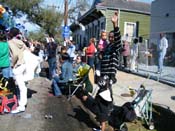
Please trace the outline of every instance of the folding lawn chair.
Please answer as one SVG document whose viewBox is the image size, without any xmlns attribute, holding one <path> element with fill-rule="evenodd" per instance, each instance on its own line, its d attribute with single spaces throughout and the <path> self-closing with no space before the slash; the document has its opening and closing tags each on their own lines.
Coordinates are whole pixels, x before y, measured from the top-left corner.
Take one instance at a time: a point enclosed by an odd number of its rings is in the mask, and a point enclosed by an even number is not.
<svg viewBox="0 0 175 131">
<path fill-rule="evenodd" d="M 77 80 L 70 82 L 69 87 L 68 85 L 69 89 L 69 95 L 68 100 L 70 100 L 73 95 L 74 95 L 79 88 L 82 88 L 88 92 L 92 92 L 93 91 L 94 79 L 94 73 L 93 69 L 89 67 L 89 68 L 86 73 L 85 73 L 78 78 L 77 79 Z M 72 87 L 75 87 L 73 91 L 70 91 L 74 88 Z"/>
</svg>

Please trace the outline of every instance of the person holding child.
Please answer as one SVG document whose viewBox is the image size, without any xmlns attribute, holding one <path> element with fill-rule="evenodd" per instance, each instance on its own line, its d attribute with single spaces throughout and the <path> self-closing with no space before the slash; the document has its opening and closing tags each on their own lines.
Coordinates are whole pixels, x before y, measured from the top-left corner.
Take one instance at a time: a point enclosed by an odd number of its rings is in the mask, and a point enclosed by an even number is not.
<svg viewBox="0 0 175 131">
<path fill-rule="evenodd" d="M 119 62 L 121 46 L 121 40 L 120 31 L 118 25 L 118 11 L 117 13 L 116 11 L 111 20 L 113 24 L 114 30 L 109 33 L 109 43 L 104 50 L 103 55 L 102 53 L 101 68 L 101 75 L 100 79 L 98 80 L 98 84 L 100 88 L 95 98 L 96 99 L 91 98 L 88 94 L 86 94 L 82 96 L 82 100 L 92 108 L 93 105 L 93 108 L 95 114 L 96 114 L 98 119 L 100 123 L 100 129 L 101 131 L 105 131 L 106 127 L 106 124 L 105 124 L 108 120 L 109 114 L 111 110 L 111 106 L 113 101 L 112 92 L 111 86 L 116 82 L 116 78 L 117 67 L 119 66 Z M 107 81 L 105 80 L 103 79 L 107 79 Z M 102 77 L 102 80 L 99 80 L 101 79 Z M 106 88 L 101 88 L 104 87 Z"/>
</svg>

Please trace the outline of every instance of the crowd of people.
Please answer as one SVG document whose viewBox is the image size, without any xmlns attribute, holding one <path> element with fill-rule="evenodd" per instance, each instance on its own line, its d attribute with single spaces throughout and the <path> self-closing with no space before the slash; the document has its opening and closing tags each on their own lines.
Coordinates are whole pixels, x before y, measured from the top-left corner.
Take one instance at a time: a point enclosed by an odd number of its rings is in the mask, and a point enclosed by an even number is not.
<svg viewBox="0 0 175 131">
<path fill-rule="evenodd" d="M 0 68 L 2 71 L 3 78 L 4 77 L 8 79 L 13 78 L 15 78 L 14 79 L 19 90 L 18 107 L 10 113 L 16 113 L 25 111 L 25 110 L 27 103 L 27 91 L 26 82 L 34 78 L 34 73 L 38 66 L 39 67 L 40 62 L 40 58 L 31 53 L 30 49 L 27 46 L 23 40 L 22 42 L 20 35 L 21 35 L 19 29 L 18 29 L 14 27 L 12 28 L 11 28 L 7 36 L 7 32 L 3 29 L 1 30 L 0 41 L 1 52 L 0 59 Z M 32 58 L 32 62 L 31 60 Z"/>
<path fill-rule="evenodd" d="M 128 57 L 130 57 L 130 66 L 131 70 L 135 71 L 136 61 L 138 54 L 138 39 L 134 39 L 132 47 L 129 41 L 121 39 L 120 30 L 118 26 L 118 12 L 115 12 L 111 20 L 113 25 L 114 29 L 108 33 L 108 38 L 107 36 L 107 32 L 103 30 L 101 33 L 101 38 L 96 46 L 96 40 L 94 37 L 89 40 L 89 45 L 80 51 L 77 51 L 75 44 L 73 40 L 66 39 L 65 41 L 66 45 L 57 44 L 52 37 L 47 37 L 45 45 L 35 41 L 28 41 L 27 39 L 23 39 L 18 28 L 11 28 L 7 36 L 6 32 L 2 30 L 0 32 L 0 68 L 4 77 L 8 78 L 13 77 L 20 91 L 18 101 L 18 107 L 10 113 L 17 113 L 25 111 L 27 103 L 27 88 L 26 84 L 28 80 L 31 80 L 34 76 L 38 76 L 43 67 L 42 62 L 47 61 L 49 66 L 49 74 L 48 78 L 52 81 L 52 90 L 53 94 L 57 97 L 61 97 L 63 95 L 62 88 L 64 88 L 65 84 L 71 80 L 75 80 L 77 76 L 78 69 L 86 64 L 95 71 L 94 77 L 96 76 L 97 84 L 100 88 L 95 98 L 91 97 L 87 92 L 80 93 L 80 99 L 84 102 L 94 106 L 93 107 L 100 123 L 101 123 L 101 130 L 104 131 L 105 129 L 105 124 L 108 119 L 109 114 L 112 108 L 113 102 L 113 98 L 112 85 L 117 82 L 116 76 L 117 70 L 122 63 L 124 68 L 128 68 Z M 168 47 L 168 43 L 166 39 L 161 35 L 161 40 L 159 45 L 160 55 L 159 60 L 158 73 L 162 71 L 163 65 L 163 59 L 166 53 L 166 48 Z M 82 55 L 82 51 L 86 54 L 86 58 L 83 62 Z M 121 55 L 123 61 L 121 64 Z M 108 85 L 104 88 L 101 88 L 105 85 Z M 30 60 L 32 56 L 32 64 Z M 106 97 L 103 97 L 105 93 Z"/>
</svg>

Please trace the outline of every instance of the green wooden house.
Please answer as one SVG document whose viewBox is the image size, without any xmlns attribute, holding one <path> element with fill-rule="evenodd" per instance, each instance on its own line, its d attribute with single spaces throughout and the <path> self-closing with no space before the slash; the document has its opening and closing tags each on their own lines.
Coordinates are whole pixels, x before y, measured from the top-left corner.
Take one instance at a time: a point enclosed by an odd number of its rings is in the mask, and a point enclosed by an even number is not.
<svg viewBox="0 0 175 131">
<path fill-rule="evenodd" d="M 150 9 L 151 5 L 147 3 L 133 1 L 125 0 L 94 0 L 94 2 L 90 10 L 89 10 L 85 13 L 79 16 L 76 23 L 71 24 L 70 28 L 72 32 L 74 40 L 76 41 L 76 43 L 80 44 L 80 48 L 81 48 L 87 45 L 88 41 L 91 37 L 96 37 L 98 41 L 99 39 L 101 30 L 105 30 L 108 32 L 112 30 L 113 28 L 111 21 L 111 18 L 116 10 L 118 10 L 119 14 L 119 25 L 121 32 L 121 36 L 129 35 L 130 39 L 141 36 L 146 39 L 149 37 L 150 29 Z"/>
</svg>

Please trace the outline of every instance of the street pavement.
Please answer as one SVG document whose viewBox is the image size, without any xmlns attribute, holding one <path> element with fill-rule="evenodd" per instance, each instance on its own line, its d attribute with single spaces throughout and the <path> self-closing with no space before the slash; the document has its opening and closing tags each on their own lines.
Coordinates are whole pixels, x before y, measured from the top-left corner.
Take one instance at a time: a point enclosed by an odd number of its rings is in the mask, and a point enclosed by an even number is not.
<svg viewBox="0 0 175 131">
<path fill-rule="evenodd" d="M 74 97 L 68 102 L 66 97 L 61 98 L 53 97 L 49 92 L 51 88 L 51 81 L 43 77 L 39 77 L 29 82 L 28 87 L 29 92 L 28 100 L 28 104 L 25 112 L 18 114 L 14 115 L 10 114 L 1 115 L 0 120 L 1 121 L 0 128 L 1 131 L 71 131 L 69 130 L 76 131 L 91 131 L 94 126 L 95 126 L 93 122 L 91 122 L 87 113 L 82 110 L 82 104 Z M 114 101 L 115 105 L 121 106 L 123 104 L 128 101 L 132 101 L 134 98 L 130 96 L 126 97 L 122 96 L 122 94 L 129 94 L 130 92 L 128 87 L 138 89 L 142 83 L 148 90 L 153 90 L 152 95 L 152 100 L 153 104 L 158 104 L 158 105 L 175 112 L 175 100 L 172 99 L 173 96 L 175 96 L 175 88 L 167 84 L 140 76 L 136 74 L 121 71 L 117 71 L 117 83 L 113 87 L 113 91 Z M 46 118 L 46 114 L 47 116 L 51 115 L 53 118 Z"/>
<path fill-rule="evenodd" d="M 71 131 L 92 131 L 92 128 L 95 127 L 94 123 L 89 120 L 89 116 L 83 111 L 81 107 L 83 105 L 74 97 L 70 100 L 72 101 L 67 101 L 67 97 L 65 96 L 64 96 L 60 98 L 54 97 L 53 94 L 49 93 L 51 90 L 51 81 L 47 79 L 42 77 L 38 77 L 28 83 L 27 88 L 28 86 L 28 102 L 26 110 L 24 112 L 17 114 L 8 114 L 0 115 L 0 131 Z"/>
<path fill-rule="evenodd" d="M 172 111 L 173 112 L 175 112 L 175 99 L 174 101 L 175 93 L 175 89 L 173 85 L 170 85 L 166 83 L 163 83 L 159 81 L 153 79 L 152 80 L 150 75 L 146 75 L 135 72 L 136 73 L 130 72 L 128 72 L 118 71 L 117 76 L 117 83 L 113 85 L 113 94 L 115 106 L 116 105 L 122 106 L 121 105 L 128 101 L 131 101 L 135 98 L 125 94 L 129 94 L 130 94 L 130 92 L 129 88 L 134 88 L 132 89 L 138 90 L 141 84 L 142 84 L 145 86 L 146 90 L 152 90 L 151 100 L 153 104 L 155 104 L 165 108 Z M 124 94 L 126 95 L 124 97 L 123 94 Z M 146 77 L 147 76 L 149 77 Z"/>
</svg>

